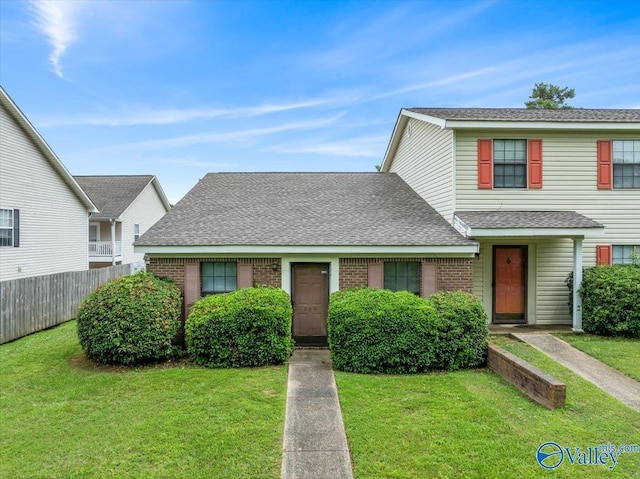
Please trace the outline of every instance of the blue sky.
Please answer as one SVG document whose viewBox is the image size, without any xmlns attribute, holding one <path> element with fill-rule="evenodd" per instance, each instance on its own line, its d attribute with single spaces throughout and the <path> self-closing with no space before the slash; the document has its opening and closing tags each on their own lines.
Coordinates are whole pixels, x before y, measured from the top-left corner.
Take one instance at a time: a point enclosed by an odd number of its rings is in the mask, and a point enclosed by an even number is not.
<svg viewBox="0 0 640 479">
<path fill-rule="evenodd" d="M 156 174 L 171 201 L 177 201 L 208 171 L 371 171 L 380 163 L 401 107 L 522 107 L 536 81 L 576 88 L 573 105 L 588 108 L 640 108 L 640 1 L 363 1 L 158 1 L 1 1 L 0 6 L 0 82 L 73 174 Z"/>
</svg>

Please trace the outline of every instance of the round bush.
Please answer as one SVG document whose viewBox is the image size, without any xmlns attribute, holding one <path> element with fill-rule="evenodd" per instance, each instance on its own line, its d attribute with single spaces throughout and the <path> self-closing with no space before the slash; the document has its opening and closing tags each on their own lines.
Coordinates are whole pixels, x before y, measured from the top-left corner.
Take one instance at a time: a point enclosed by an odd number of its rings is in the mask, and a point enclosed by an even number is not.
<svg viewBox="0 0 640 479">
<path fill-rule="evenodd" d="M 207 296 L 197 301 L 192 307 L 185 326 L 187 349 L 193 361 L 204 366 L 215 368 L 257 366 L 280 364 L 290 357 L 293 347 L 291 335 L 292 308 L 289 295 L 281 289 L 272 287 L 243 288 L 231 293 Z"/>
<path fill-rule="evenodd" d="M 418 373 L 430 368 L 434 360 L 434 351 L 433 344 L 427 340 L 430 321 L 436 312 L 428 302 L 408 292 L 393 292 L 386 290 L 362 288 L 335 292 L 331 295 L 328 319 L 328 336 L 333 364 L 338 370 L 363 373 Z"/>
<path fill-rule="evenodd" d="M 582 285 L 579 292 L 583 303 L 583 327 L 586 332 L 602 335 L 631 337 L 640 338 L 640 267 L 632 265 L 615 265 L 613 266 L 600 266 L 584 269 Z"/>
<path fill-rule="evenodd" d="M 436 314 L 430 318 L 430 324 L 428 336 L 434 347 L 434 360 L 432 367 L 436 369 L 454 370 L 482 366 L 486 360 L 488 335 L 488 318 L 480 300 L 471 294 L 460 292 L 439 292 L 430 296 L 428 300 L 436 310 Z"/>
<path fill-rule="evenodd" d="M 82 347 L 88 357 L 99 362 L 129 365 L 170 358 L 177 354 L 178 349 L 172 342 L 179 330 L 182 302 L 180 290 L 172 283 L 158 278 L 149 273 L 140 272 L 133 275 L 118 278 L 107 283 L 88 296 L 81 305 L 77 317 L 78 336 Z"/>
</svg>

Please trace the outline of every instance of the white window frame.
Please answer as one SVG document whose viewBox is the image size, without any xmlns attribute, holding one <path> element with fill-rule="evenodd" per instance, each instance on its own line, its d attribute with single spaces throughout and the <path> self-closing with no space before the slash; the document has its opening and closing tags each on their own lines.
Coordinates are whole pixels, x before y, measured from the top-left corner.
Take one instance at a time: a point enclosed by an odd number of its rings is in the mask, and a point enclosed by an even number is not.
<svg viewBox="0 0 640 479">
<path fill-rule="evenodd" d="M 492 141 L 492 165 L 493 185 L 493 189 L 503 190 L 508 189 L 525 190 L 528 188 L 529 174 L 528 170 L 529 166 L 529 162 L 528 139 L 524 138 L 494 138 Z M 501 163 L 496 161 L 496 142 L 506 142 L 511 141 L 524 142 L 524 151 L 525 159 L 524 163 L 514 160 L 507 161 L 505 160 Z M 496 186 L 496 166 L 507 166 L 520 167 L 524 166 L 524 184 L 521 186 Z M 507 175 L 501 175 L 504 177 Z"/>
<path fill-rule="evenodd" d="M 101 231 L 100 223 L 96 222 L 90 222 L 89 225 L 89 241 L 91 241 L 90 238 L 90 231 L 91 227 L 96 227 L 96 238 L 95 242 L 100 241 L 100 229 Z"/>
<path fill-rule="evenodd" d="M 0 248 L 10 248 L 14 247 L 15 234 L 14 227 L 14 208 L 0 208 L 0 211 L 7 211 L 11 213 L 9 217 L 10 221 L 10 227 L 0 225 L 0 230 L 10 230 L 10 245 L 0 245 Z"/>
<path fill-rule="evenodd" d="M 140 235 L 140 224 L 135 224 L 133 225 L 134 231 L 134 242 L 137 241 Z"/>
<path fill-rule="evenodd" d="M 616 166 L 623 166 L 636 165 L 640 170 L 640 150 L 639 146 L 640 142 L 639 140 L 623 139 L 611 140 L 611 154 L 612 172 L 611 185 L 612 189 L 619 189 L 623 190 L 628 189 L 640 189 L 640 185 L 627 187 L 623 186 L 616 186 Z M 634 143 L 633 147 L 634 157 L 635 161 L 629 162 L 625 162 L 624 159 L 616 161 L 616 155 L 620 150 L 616 151 L 616 143 Z M 636 179 L 634 174 L 631 176 L 636 184 L 640 179 Z"/>
</svg>

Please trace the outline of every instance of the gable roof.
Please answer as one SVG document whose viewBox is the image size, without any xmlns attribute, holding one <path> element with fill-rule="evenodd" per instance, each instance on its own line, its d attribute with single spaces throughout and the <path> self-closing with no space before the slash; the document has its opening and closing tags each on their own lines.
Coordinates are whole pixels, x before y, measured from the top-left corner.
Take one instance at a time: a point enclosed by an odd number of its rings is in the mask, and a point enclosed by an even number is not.
<svg viewBox="0 0 640 479">
<path fill-rule="evenodd" d="M 604 225 L 574 211 L 532 211 L 499 210 L 495 211 L 455 211 L 454 222 L 468 237 L 499 236 L 501 237 L 512 236 L 579 236 L 599 234 L 604 231 Z"/>
<path fill-rule="evenodd" d="M 210 173 L 205 176 L 178 204 L 135 242 L 136 246 L 343 246 L 461 246 L 473 253 L 476 249 L 476 243 L 464 238 L 396 174 L 370 173 Z M 154 248 L 139 248 L 152 252 Z"/>
<path fill-rule="evenodd" d="M 491 120 L 508 121 L 534 121 L 557 122 L 640 122 L 640 109 L 584 109 L 580 108 L 568 109 L 537 109 L 515 108 L 408 108 L 407 111 L 445 120 L 464 120 L 469 121 L 480 120 L 487 121 Z"/>
<path fill-rule="evenodd" d="M 381 171 L 387 171 L 398 147 L 407 123 L 411 118 L 426 122 L 447 130 L 476 129 L 511 129 L 564 130 L 595 130 L 640 131 L 640 109 L 584 109 L 580 108 L 551 110 L 551 109 L 501 108 L 402 108 L 399 114 L 382 161 Z"/>
<path fill-rule="evenodd" d="M 98 212 L 96 205 L 91 201 L 90 197 L 86 194 L 48 144 L 22 112 L 3 88 L 0 85 L 0 105 L 16 123 L 43 156 L 51 165 L 63 181 L 71 190 L 89 212 Z"/>
<path fill-rule="evenodd" d="M 77 181 L 97 206 L 99 213 L 92 214 L 91 219 L 118 219 L 130 205 L 149 184 L 153 182 L 156 190 L 167 211 L 170 209 L 170 205 L 155 176 L 151 175 L 104 175 L 100 176 L 74 176 Z"/>
</svg>

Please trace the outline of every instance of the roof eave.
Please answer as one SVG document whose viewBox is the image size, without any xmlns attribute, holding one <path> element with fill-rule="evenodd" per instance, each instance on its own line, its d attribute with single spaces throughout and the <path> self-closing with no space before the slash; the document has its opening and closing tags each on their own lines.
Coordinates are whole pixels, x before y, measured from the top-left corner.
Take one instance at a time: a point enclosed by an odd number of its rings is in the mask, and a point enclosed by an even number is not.
<svg viewBox="0 0 640 479">
<path fill-rule="evenodd" d="M 640 123 L 636 122 L 591 122 L 569 121 L 524 121 L 502 120 L 446 120 L 443 128 L 450 129 L 518 129 L 565 130 L 640 130 Z"/>
<path fill-rule="evenodd" d="M 195 245 L 191 246 L 183 245 L 172 246 L 164 245 L 134 245 L 134 252 L 139 253 L 146 253 L 152 255 L 216 255 L 251 254 L 255 255 L 276 254 L 312 254 L 355 255 L 361 254 L 366 255 L 438 255 L 460 257 L 472 257 L 479 251 L 477 242 L 464 245 L 399 245 L 395 246 L 383 245 L 321 245 L 317 246 L 309 245 L 298 246 L 292 245 Z"/>
<path fill-rule="evenodd" d="M 604 227 L 572 228 L 535 228 L 531 227 L 515 228 L 479 228 L 467 227 L 465 236 L 473 239 L 496 237 L 502 238 L 543 237 L 550 238 L 554 237 L 559 238 L 573 238 L 596 237 L 604 234 Z"/>
<path fill-rule="evenodd" d="M 0 102 L 7 110 L 14 119 L 33 142 L 38 149 L 54 168 L 59 175 L 70 188 L 89 212 L 94 213 L 100 212 L 96 206 L 80 186 L 51 148 L 2 87 L 0 85 Z"/>
</svg>

